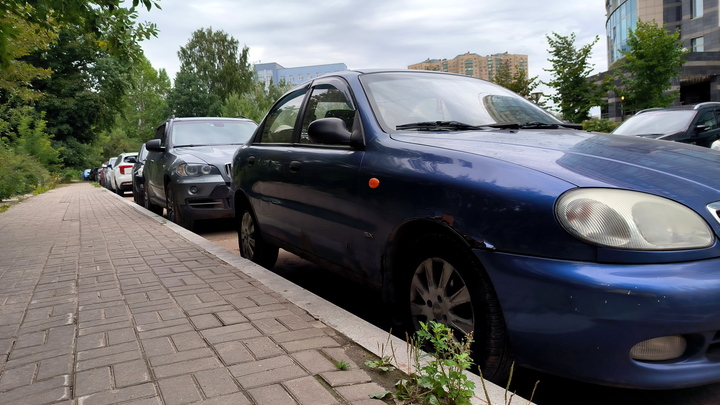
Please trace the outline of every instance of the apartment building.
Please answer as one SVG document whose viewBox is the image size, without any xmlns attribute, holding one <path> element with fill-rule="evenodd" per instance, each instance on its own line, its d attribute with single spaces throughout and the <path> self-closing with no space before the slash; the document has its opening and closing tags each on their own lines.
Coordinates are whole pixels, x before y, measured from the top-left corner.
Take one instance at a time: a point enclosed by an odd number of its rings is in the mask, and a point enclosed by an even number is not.
<svg viewBox="0 0 720 405">
<path fill-rule="evenodd" d="M 509 64 L 513 74 L 520 70 L 524 71 L 527 78 L 529 68 L 528 65 L 528 56 L 524 55 L 504 53 L 482 56 L 475 53 L 468 52 L 451 59 L 428 59 L 425 61 L 408 66 L 409 69 L 447 72 L 466 75 L 492 81 L 499 69 L 504 64 Z"/>
<path fill-rule="evenodd" d="M 347 70 L 347 66 L 343 63 L 339 63 L 286 68 L 274 62 L 264 63 L 255 64 L 254 66 L 258 81 L 265 83 L 266 88 L 271 82 L 276 83 L 284 82 L 290 84 L 295 85 L 328 73 Z"/>
<path fill-rule="evenodd" d="M 629 31 L 635 29 L 638 21 L 664 23 L 669 32 L 680 31 L 680 37 L 685 47 L 691 51 L 686 57 L 687 61 L 682 69 L 680 77 L 673 82 L 673 90 L 680 90 L 680 96 L 674 104 L 694 104 L 706 101 L 720 101 L 720 82 L 717 77 L 720 72 L 720 11 L 719 0 L 606 0 L 606 27 L 608 50 L 608 66 L 612 69 L 614 64 L 622 57 L 621 51 L 628 51 L 626 43 Z M 611 119 L 619 120 L 622 116 L 620 101 L 610 97 L 610 106 L 604 114 Z"/>
</svg>

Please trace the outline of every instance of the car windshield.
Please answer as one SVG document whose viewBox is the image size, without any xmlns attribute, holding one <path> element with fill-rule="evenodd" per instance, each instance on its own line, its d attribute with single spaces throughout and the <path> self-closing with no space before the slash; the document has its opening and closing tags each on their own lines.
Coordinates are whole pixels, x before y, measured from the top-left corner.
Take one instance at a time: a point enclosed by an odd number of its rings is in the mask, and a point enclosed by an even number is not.
<svg viewBox="0 0 720 405">
<path fill-rule="evenodd" d="M 535 105 L 514 93 L 500 86 L 478 79 L 454 75 L 443 75 L 426 72 L 414 72 L 370 73 L 362 76 L 361 80 L 378 121 L 386 132 L 399 132 L 405 130 L 429 129 L 436 128 L 456 130 L 471 129 L 475 127 L 511 125 L 562 125 L 561 121 Z"/>
<path fill-rule="evenodd" d="M 222 145 L 231 144 L 242 144 L 249 140 L 256 128 L 256 123 L 249 121 L 232 121 L 228 120 L 220 121 L 177 121 L 173 123 L 172 136 L 172 142 L 175 147 L 188 146 Z"/>
<path fill-rule="evenodd" d="M 613 134 L 624 135 L 662 135 L 671 134 L 683 131 L 687 129 L 696 112 L 693 110 L 658 110 L 656 111 L 649 111 L 635 115 L 627 120 L 612 132 Z"/>
</svg>

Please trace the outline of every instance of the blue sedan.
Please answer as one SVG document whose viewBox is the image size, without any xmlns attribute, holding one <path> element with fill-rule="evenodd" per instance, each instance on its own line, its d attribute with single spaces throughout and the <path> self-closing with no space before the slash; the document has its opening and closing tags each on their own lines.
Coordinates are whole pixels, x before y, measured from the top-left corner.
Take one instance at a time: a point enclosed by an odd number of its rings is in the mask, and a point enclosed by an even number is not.
<svg viewBox="0 0 720 405">
<path fill-rule="evenodd" d="M 575 379 L 615 386 L 658 389 L 702 385 L 720 380 L 720 153 L 706 148 L 639 138 L 586 132 L 565 123 L 508 90 L 479 79 L 427 71 L 348 71 L 320 77 L 290 90 L 269 111 L 249 143 L 236 150 L 232 165 L 234 205 L 241 255 L 266 267 L 273 267 L 279 247 L 382 291 L 391 315 L 411 326 L 432 320 L 446 324 L 459 335 L 474 334 L 473 357 L 487 379 L 506 380 L 511 363 Z"/>
</svg>

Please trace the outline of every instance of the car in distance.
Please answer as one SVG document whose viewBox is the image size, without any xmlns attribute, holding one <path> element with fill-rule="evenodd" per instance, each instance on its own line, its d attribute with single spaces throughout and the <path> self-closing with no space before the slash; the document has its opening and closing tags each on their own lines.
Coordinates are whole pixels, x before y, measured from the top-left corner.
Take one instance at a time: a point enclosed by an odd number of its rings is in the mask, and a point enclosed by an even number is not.
<svg viewBox="0 0 720 405">
<path fill-rule="evenodd" d="M 633 137 L 586 132 L 564 123 L 513 92 L 479 79 L 433 71 L 343 71 L 314 79 L 289 91 L 272 106 L 249 142 L 238 149 L 231 165 L 240 255 L 269 268 L 274 265 L 279 247 L 380 290 L 396 318 L 416 327 L 422 322 L 437 321 L 449 326 L 457 337 L 473 332 L 473 359 L 487 379 L 503 382 L 512 363 L 574 379 L 623 387 L 662 388 L 690 386 L 720 381 L 720 246 L 720 154 L 693 146 Z"/>
<path fill-rule="evenodd" d="M 109 174 L 110 178 L 110 189 L 116 192 L 117 194 L 122 196 L 127 191 L 132 191 L 132 169 L 137 157 L 137 152 L 129 152 L 127 153 L 122 153 L 117 157 L 113 166 Z"/>
<path fill-rule="evenodd" d="M 155 138 L 145 143 L 148 154 L 143 167 L 145 206 L 153 212 L 161 214 L 163 209 L 167 210 L 168 219 L 188 229 L 192 229 L 196 220 L 232 218 L 234 213 L 230 200 L 230 184 L 229 169 L 232 157 L 236 149 L 251 137 L 257 125 L 254 121 L 244 118 L 200 117 L 202 118 L 172 118 L 168 120 L 157 129 Z"/>
<path fill-rule="evenodd" d="M 692 144 L 705 147 L 709 147 L 720 138 L 720 102 L 706 102 L 701 104 L 663 108 L 658 108 L 642 110 L 625 121 L 611 133 L 619 135 L 630 135 Z"/>
<path fill-rule="evenodd" d="M 111 190 L 111 177 L 110 179 L 112 169 L 117 157 L 113 157 L 108 160 L 103 166 L 99 179 L 99 183 L 104 187 Z"/>
<path fill-rule="evenodd" d="M 144 178 L 143 173 L 143 167 L 148 153 L 144 143 L 137 155 L 136 161 L 133 165 L 132 170 L 132 190 L 134 202 L 139 205 L 144 206 L 145 204 Z"/>
</svg>

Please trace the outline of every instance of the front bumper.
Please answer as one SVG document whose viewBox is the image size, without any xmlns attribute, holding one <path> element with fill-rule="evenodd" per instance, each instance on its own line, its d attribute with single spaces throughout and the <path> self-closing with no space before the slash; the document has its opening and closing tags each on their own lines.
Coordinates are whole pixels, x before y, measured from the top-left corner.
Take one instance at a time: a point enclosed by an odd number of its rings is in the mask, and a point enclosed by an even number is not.
<svg viewBox="0 0 720 405">
<path fill-rule="evenodd" d="M 605 264 L 576 262 L 521 256 L 477 250 L 475 254 L 484 265 L 495 287 L 505 318 L 512 347 L 518 364 L 565 377 L 614 386 L 653 389 L 666 389 L 700 385 L 720 381 L 720 259 L 663 264 Z M 648 339 L 681 334 L 688 341 L 685 353 L 677 359 L 659 362 L 637 361 L 631 358 L 629 352 L 634 345 Z"/>
<path fill-rule="evenodd" d="M 210 178 L 193 178 L 176 182 L 174 186 L 182 215 L 189 220 L 199 220 L 229 218 L 234 217 L 234 211 L 230 203 L 231 194 L 229 185 L 219 176 L 216 176 L 221 180 L 214 180 Z"/>
</svg>

